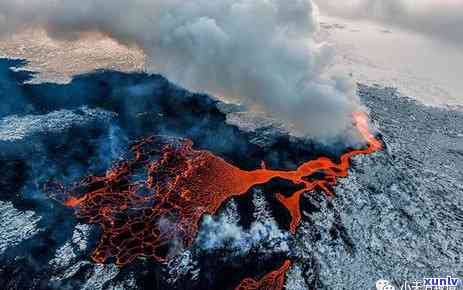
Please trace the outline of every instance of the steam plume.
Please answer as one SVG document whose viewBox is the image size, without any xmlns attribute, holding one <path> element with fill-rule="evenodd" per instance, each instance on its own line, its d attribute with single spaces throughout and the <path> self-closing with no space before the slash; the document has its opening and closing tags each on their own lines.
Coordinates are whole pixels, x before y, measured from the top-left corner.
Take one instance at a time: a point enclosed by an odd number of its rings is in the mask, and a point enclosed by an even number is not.
<svg viewBox="0 0 463 290">
<path fill-rule="evenodd" d="M 312 36 L 318 27 L 316 6 L 309 0 L 223 0 L 219 1 L 201 0 L 99 0 L 39 0 L 0 0 L 0 34 L 11 33 L 27 28 L 45 28 L 53 37 L 66 39 L 80 37 L 87 32 L 98 32 L 109 36 L 122 43 L 141 47 L 149 57 L 148 67 L 165 75 L 170 79 L 188 88 L 226 97 L 238 98 L 246 105 L 260 108 L 275 118 L 290 124 L 300 133 L 316 137 L 333 137 L 343 131 L 350 123 L 351 113 L 358 109 L 358 101 L 355 96 L 353 83 L 340 76 L 326 76 L 324 71 L 333 58 L 333 48 L 323 43 L 317 43 Z"/>
</svg>

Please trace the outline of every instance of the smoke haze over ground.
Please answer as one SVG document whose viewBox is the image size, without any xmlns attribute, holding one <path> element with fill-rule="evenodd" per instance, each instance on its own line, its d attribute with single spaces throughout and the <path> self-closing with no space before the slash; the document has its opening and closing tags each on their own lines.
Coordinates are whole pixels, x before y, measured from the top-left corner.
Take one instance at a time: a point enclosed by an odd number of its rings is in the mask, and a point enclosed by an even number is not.
<svg viewBox="0 0 463 290">
<path fill-rule="evenodd" d="M 333 15 L 357 19 L 361 18 L 380 22 L 425 34 L 433 38 L 441 39 L 459 47 L 463 49 L 463 35 L 460 28 L 463 27 L 463 1 L 457 0 L 386 0 L 351 0 L 347 1 L 331 0 L 314 0 L 319 6 L 323 13 L 327 13 Z"/>
<path fill-rule="evenodd" d="M 7 35 L 28 28 L 44 28 L 55 38 L 73 39 L 81 37 L 88 32 L 98 32 L 109 36 L 122 43 L 141 47 L 148 56 L 148 67 L 189 88 L 231 98 L 237 98 L 244 104 L 262 109 L 273 117 L 288 122 L 300 133 L 316 137 L 333 137 L 344 131 L 350 123 L 351 113 L 359 109 L 353 82 L 341 76 L 325 76 L 326 68 L 333 60 L 333 49 L 327 45 L 313 40 L 314 33 L 318 29 L 317 10 L 311 0 L 296 0 L 288 1 L 278 0 L 264 1 L 226 0 L 213 2 L 204 0 L 184 1 L 175 0 L 99 1 L 34 1 L 0 0 L 0 34 Z"/>
</svg>

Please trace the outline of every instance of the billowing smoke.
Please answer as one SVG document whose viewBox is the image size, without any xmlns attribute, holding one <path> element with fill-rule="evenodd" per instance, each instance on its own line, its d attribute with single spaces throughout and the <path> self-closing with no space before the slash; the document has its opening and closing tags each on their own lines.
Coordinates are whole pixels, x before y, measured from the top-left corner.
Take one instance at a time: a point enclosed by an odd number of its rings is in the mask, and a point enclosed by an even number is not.
<svg viewBox="0 0 463 290">
<path fill-rule="evenodd" d="M 386 24 L 397 26 L 443 40 L 463 48 L 463 33 L 460 31 L 463 26 L 463 1 L 459 0 L 375 0 L 351 0 L 347 1 L 331 0 L 315 0 L 322 12 L 335 15 L 357 19 L 361 18 L 375 21 L 379 21 Z"/>
<path fill-rule="evenodd" d="M 122 43 L 141 47 L 149 57 L 147 67 L 190 89 L 201 91 L 228 98 L 237 98 L 245 105 L 263 110 L 273 118 L 285 121 L 300 133 L 316 137 L 331 137 L 339 134 L 350 125 L 351 113 L 359 108 L 353 83 L 344 77 L 326 75 L 326 67 L 332 62 L 333 50 L 329 45 L 315 42 L 313 35 L 318 28 L 317 9 L 311 0 L 223 0 L 219 1 L 201 0 L 100 0 L 39 0 L 0 0 L 0 33 L 5 34 L 28 28 L 45 28 L 52 37 L 70 39 L 81 37 L 89 32 L 98 32 L 111 37 Z"/>
<path fill-rule="evenodd" d="M 196 242 L 202 250 L 208 251 L 226 248 L 233 249 L 236 254 L 245 255 L 249 253 L 252 249 L 258 249 L 260 253 L 288 252 L 289 248 L 288 244 L 289 234 L 282 232 L 278 227 L 274 221 L 264 222 L 254 222 L 251 226 L 249 230 L 245 230 L 236 223 L 230 223 L 228 219 L 223 217 L 216 219 L 210 216 L 205 216 L 200 232 L 198 234 Z"/>
</svg>

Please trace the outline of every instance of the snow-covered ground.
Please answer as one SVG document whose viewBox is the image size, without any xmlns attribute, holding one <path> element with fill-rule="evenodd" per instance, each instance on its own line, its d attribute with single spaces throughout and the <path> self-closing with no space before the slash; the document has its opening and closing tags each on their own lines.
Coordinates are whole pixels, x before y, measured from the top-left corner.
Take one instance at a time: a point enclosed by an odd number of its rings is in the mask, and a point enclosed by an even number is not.
<svg viewBox="0 0 463 290">
<path fill-rule="evenodd" d="M 82 39 L 73 41 L 57 40 L 51 38 L 42 30 L 28 30 L 0 40 L 0 57 L 26 59 L 29 63 L 25 68 L 39 73 L 32 82 L 50 82 L 67 83 L 71 77 L 77 74 L 87 73 L 96 69 L 111 69 L 123 71 L 139 71 L 144 69 L 145 58 L 141 50 L 134 47 L 129 48 L 114 41 L 107 37 L 96 34 L 89 34 Z"/>
<path fill-rule="evenodd" d="M 327 41 L 333 44 L 336 49 L 336 58 L 331 70 L 339 70 L 352 75 L 355 81 L 367 84 L 375 83 L 384 86 L 390 86 L 398 88 L 401 93 L 415 98 L 427 104 L 436 105 L 446 105 L 463 104 L 463 83 L 460 78 L 463 73 L 463 53 L 461 49 L 427 37 L 414 32 L 405 31 L 395 27 L 388 27 L 384 25 L 360 20 L 350 20 L 323 15 L 320 16 L 321 27 L 319 35 L 320 40 Z"/>
</svg>

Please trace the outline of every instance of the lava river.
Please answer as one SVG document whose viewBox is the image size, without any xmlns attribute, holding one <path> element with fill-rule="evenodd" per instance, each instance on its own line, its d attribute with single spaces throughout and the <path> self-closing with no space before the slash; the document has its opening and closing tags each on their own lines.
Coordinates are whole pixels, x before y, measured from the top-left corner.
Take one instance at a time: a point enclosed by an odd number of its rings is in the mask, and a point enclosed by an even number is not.
<svg viewBox="0 0 463 290">
<path fill-rule="evenodd" d="M 282 178 L 304 186 L 289 197 L 277 194 L 277 198 L 288 210 L 291 216 L 290 230 L 294 235 L 301 220 L 300 199 L 303 193 L 319 188 L 329 195 L 334 196 L 330 188 L 336 185 L 337 177 L 347 177 L 351 156 L 363 154 L 369 154 L 382 149 L 382 143 L 369 132 L 367 114 L 355 113 L 353 122 L 367 145 L 365 149 L 353 150 L 341 156 L 339 164 L 323 157 L 304 163 L 294 171 L 273 170 L 265 168 L 249 171 L 242 170 L 208 151 L 195 150 L 191 141 L 184 139 L 161 137 L 149 137 L 134 144 L 131 148 L 131 157 L 117 163 L 103 176 L 89 176 L 70 188 L 58 187 L 49 189 L 55 198 L 61 201 L 67 206 L 75 208 L 77 217 L 87 223 L 100 225 L 102 233 L 99 243 L 92 255 L 94 262 L 102 263 L 111 258 L 119 265 L 125 265 L 140 256 L 151 258 L 159 262 L 165 262 L 174 254 L 173 249 L 187 248 L 193 243 L 202 215 L 214 215 L 224 202 L 234 197 L 246 194 L 251 187 L 269 182 L 273 178 Z M 262 280 L 273 278 L 280 281 L 273 286 L 264 289 L 282 289 L 285 269 L 289 267 L 289 260 L 280 270 L 271 273 Z M 237 289 L 260 289 L 259 282 L 249 279 Z M 322 172 L 324 177 L 314 180 L 307 177 Z"/>
<path fill-rule="evenodd" d="M 247 278 L 242 281 L 235 289 L 236 290 L 278 290 L 283 289 L 284 285 L 284 280 L 286 271 L 288 270 L 291 264 L 291 260 L 286 260 L 282 266 L 278 269 L 269 273 L 259 280 L 258 281 L 251 278 Z"/>
</svg>

